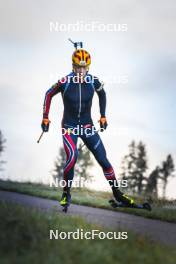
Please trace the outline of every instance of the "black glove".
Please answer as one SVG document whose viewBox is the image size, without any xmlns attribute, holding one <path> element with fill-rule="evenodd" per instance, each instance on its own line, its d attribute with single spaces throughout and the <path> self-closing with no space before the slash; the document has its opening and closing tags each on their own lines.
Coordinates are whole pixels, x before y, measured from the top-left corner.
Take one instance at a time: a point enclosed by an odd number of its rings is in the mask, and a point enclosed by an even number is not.
<svg viewBox="0 0 176 264">
<path fill-rule="evenodd" d="M 43 131 L 44 132 L 48 132 L 49 128 L 50 121 L 48 120 L 50 119 L 45 118 L 42 120 L 42 122 L 41 127 Z"/>
<path fill-rule="evenodd" d="M 99 121 L 100 125 L 100 129 L 103 130 L 105 130 L 106 129 L 108 125 L 107 122 L 106 117 L 101 117 Z"/>
</svg>

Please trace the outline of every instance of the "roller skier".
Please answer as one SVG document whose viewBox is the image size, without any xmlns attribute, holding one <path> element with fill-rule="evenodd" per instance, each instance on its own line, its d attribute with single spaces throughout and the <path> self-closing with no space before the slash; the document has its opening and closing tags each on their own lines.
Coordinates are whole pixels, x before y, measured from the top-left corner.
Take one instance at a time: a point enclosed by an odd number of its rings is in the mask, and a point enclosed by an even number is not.
<svg viewBox="0 0 176 264">
<path fill-rule="evenodd" d="M 63 101 L 64 107 L 63 117 L 61 126 L 62 130 L 63 143 L 66 154 L 66 160 L 64 168 L 64 179 L 67 185 L 63 188 L 63 192 L 60 203 L 66 213 L 67 209 L 71 202 L 71 188 L 70 181 L 73 180 L 74 174 L 74 168 L 78 155 L 77 142 L 79 136 L 89 150 L 90 150 L 101 167 L 104 175 L 111 187 L 114 198 L 110 203 L 113 207 L 120 205 L 126 207 L 131 207 L 136 208 L 137 206 L 133 199 L 132 199 L 119 190 L 117 181 L 114 170 L 107 157 L 105 148 L 98 132 L 95 130 L 91 115 L 91 110 L 92 100 L 95 93 L 97 94 L 99 99 L 100 117 L 99 121 L 101 130 L 107 129 L 106 106 L 106 95 L 103 83 L 96 77 L 88 73 L 91 62 L 91 56 L 82 46 L 82 42 L 75 43 L 73 42 L 75 49 L 72 56 L 72 72 L 61 79 L 56 83 L 46 92 L 43 107 L 43 119 L 41 125 L 43 132 L 48 132 L 50 123 L 49 118 L 49 113 L 51 101 L 56 94 L 61 93 Z M 80 133 L 76 134 L 73 132 L 76 127 Z"/>
</svg>

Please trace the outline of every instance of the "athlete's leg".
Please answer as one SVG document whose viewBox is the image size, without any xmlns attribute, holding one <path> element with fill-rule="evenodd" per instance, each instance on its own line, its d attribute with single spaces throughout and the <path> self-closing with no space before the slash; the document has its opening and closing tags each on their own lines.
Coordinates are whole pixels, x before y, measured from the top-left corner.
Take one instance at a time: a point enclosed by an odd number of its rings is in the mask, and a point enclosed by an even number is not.
<svg viewBox="0 0 176 264">
<path fill-rule="evenodd" d="M 81 137 L 85 144 L 88 148 L 93 154 L 95 158 L 102 168 L 105 176 L 109 183 L 112 189 L 113 194 L 116 199 L 117 200 L 131 205 L 135 202 L 133 200 L 129 198 L 120 191 L 118 187 L 118 182 L 115 176 L 115 174 L 113 168 L 111 164 L 107 158 L 106 151 L 101 139 L 98 133 L 96 133 L 92 135 L 87 137 L 85 135 Z"/>
<path fill-rule="evenodd" d="M 64 188 L 64 192 L 70 192 L 71 184 L 72 181 L 74 176 L 74 168 L 77 158 L 78 154 L 77 145 L 77 135 L 75 135 L 72 133 L 70 133 L 66 132 L 63 136 L 63 141 L 64 147 L 66 154 L 66 162 L 64 168 L 64 180 L 66 184 L 66 185 Z"/>
<path fill-rule="evenodd" d="M 98 133 L 96 133 L 94 134 L 86 137 L 86 135 L 84 135 L 81 137 L 85 144 L 88 148 L 93 154 L 95 158 L 99 164 L 102 168 L 104 175 L 108 181 L 111 187 L 112 187 L 113 184 L 116 184 L 117 186 L 117 182 L 113 168 L 111 164 L 107 158 L 106 151 L 103 144 L 101 139 Z"/>
</svg>

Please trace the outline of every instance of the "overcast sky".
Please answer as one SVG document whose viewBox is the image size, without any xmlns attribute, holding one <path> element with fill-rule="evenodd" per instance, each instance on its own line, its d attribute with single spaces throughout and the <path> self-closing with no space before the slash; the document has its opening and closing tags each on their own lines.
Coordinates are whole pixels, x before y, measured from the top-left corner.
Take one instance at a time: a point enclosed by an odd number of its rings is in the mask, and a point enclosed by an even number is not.
<svg viewBox="0 0 176 264">
<path fill-rule="evenodd" d="M 50 178 L 50 173 L 59 147 L 63 146 L 60 128 L 63 108 L 60 94 L 53 99 L 50 114 L 51 123 L 50 132 L 44 135 L 40 144 L 35 143 L 41 132 L 40 126 L 42 115 L 42 107 L 45 93 L 52 83 L 71 71 L 71 56 L 74 49 L 67 39 L 71 38 L 75 41 L 83 41 L 85 48 L 91 53 L 92 59 L 90 73 L 105 81 L 105 89 L 107 93 L 107 115 L 109 128 L 102 136 L 110 160 L 118 174 L 121 160 L 128 151 L 128 146 L 133 139 L 137 141 L 142 140 L 147 146 L 150 170 L 154 169 L 156 165 L 160 165 L 167 154 L 171 153 L 176 161 L 176 143 L 175 139 L 176 129 L 175 117 L 176 113 L 176 106 L 175 102 L 176 94 L 175 84 L 176 68 L 176 5 L 175 1 L 155 0 L 157 1 L 131 0 L 113 1 L 97 0 L 86 2 L 76 0 L 72 2 L 68 0 L 62 1 L 48 1 L 44 0 L 36 1 L 1 0 L 0 29 L 0 60 L 1 70 L 0 89 L 1 93 L 0 100 L 1 111 L 0 120 L 0 128 L 7 140 L 4 157 L 7 161 L 6 168 L 1 177 L 25 181 L 42 181 L 47 182 Z M 67 25 L 76 23 L 85 24 L 94 22 L 104 24 L 127 24 L 127 31 L 121 31 L 111 32 L 94 30 L 93 32 L 83 31 L 50 31 L 50 22 Z M 97 180 L 95 184 L 98 188 L 109 188 L 100 169 L 96 163 L 93 172 Z M 167 189 L 168 197 L 176 197 L 176 179 L 171 179 Z M 93 109 L 93 119 L 96 123 L 99 118 L 98 101 L 95 94 Z M 106 79 L 115 76 L 117 80 L 114 84 Z M 126 83 L 120 83 L 118 78 L 127 79 Z M 116 129 L 116 133 L 112 135 L 110 133 L 111 129 Z"/>
</svg>

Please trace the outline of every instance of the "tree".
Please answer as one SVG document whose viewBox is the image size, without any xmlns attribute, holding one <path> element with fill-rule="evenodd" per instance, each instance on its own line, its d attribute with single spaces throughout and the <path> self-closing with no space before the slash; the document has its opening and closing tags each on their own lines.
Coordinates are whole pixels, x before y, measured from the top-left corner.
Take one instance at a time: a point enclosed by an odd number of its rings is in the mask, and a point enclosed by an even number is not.
<svg viewBox="0 0 176 264">
<path fill-rule="evenodd" d="M 5 147 L 4 142 L 5 144 L 6 140 L 3 135 L 0 129 L 0 157 L 1 157 L 3 152 L 4 152 Z M 2 170 L 1 166 L 2 167 L 1 165 L 6 162 L 2 161 L 0 161 L 0 170 Z"/>
<path fill-rule="evenodd" d="M 140 141 L 137 145 L 133 140 L 129 146 L 129 154 L 124 157 L 122 164 L 122 171 L 121 176 L 123 180 L 128 180 L 128 189 L 129 189 L 134 193 L 136 193 L 141 194 L 144 189 L 145 185 L 146 178 L 147 164 L 147 160 L 146 149 L 145 145 L 141 142 Z"/>
<path fill-rule="evenodd" d="M 145 192 L 150 195 L 155 197 L 156 199 L 158 196 L 158 180 L 160 177 L 160 170 L 161 170 L 159 166 L 157 166 L 150 174 L 148 178 Z"/>
<path fill-rule="evenodd" d="M 147 163 L 146 149 L 145 145 L 141 142 L 140 141 L 137 147 L 138 149 L 138 156 L 136 162 L 137 171 L 136 180 L 137 190 L 138 194 L 141 194 L 144 189 L 144 183 L 147 179 L 145 175 L 148 168 Z"/>
<path fill-rule="evenodd" d="M 82 148 L 79 152 L 78 158 L 75 167 L 75 176 L 81 183 L 81 181 L 84 182 L 84 181 L 89 179 L 90 181 L 93 177 L 89 174 L 89 169 L 93 164 L 92 160 L 91 159 L 89 150 L 86 148 Z M 59 149 L 59 153 L 57 157 L 56 156 L 56 160 L 54 163 L 53 177 L 56 179 L 57 177 L 59 181 L 63 179 L 63 169 L 65 165 L 66 157 L 65 151 L 63 147 L 62 147 Z M 78 148 L 79 150 L 79 145 Z"/>
<path fill-rule="evenodd" d="M 171 155 L 169 154 L 166 158 L 166 160 L 162 162 L 161 173 L 161 178 L 163 182 L 163 197 L 165 198 L 166 191 L 166 187 L 168 182 L 168 178 L 171 176 L 175 176 L 171 173 L 173 173 L 175 168 L 173 159 Z"/>
<path fill-rule="evenodd" d="M 126 180 L 128 181 L 128 185 L 127 187 L 128 191 L 135 192 L 135 184 L 134 180 L 136 172 L 136 161 L 137 157 L 136 148 L 136 144 L 133 140 L 129 146 L 129 154 L 125 155 L 122 161 L 122 165 L 121 168 L 122 172 L 121 174 L 122 180 Z"/>
</svg>

